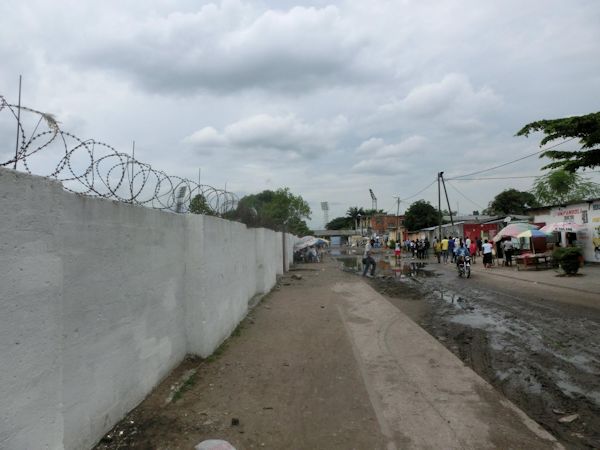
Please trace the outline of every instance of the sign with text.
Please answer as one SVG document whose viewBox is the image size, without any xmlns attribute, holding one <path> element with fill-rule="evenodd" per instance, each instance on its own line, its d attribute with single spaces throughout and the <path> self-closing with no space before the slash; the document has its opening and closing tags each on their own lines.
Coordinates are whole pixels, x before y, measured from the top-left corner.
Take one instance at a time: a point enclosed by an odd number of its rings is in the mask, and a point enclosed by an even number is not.
<svg viewBox="0 0 600 450">
<path fill-rule="evenodd" d="M 562 216 L 573 216 L 576 214 L 580 214 L 581 212 L 581 208 L 570 208 L 572 209 L 568 209 L 553 211 L 553 215 L 561 217 Z"/>
</svg>

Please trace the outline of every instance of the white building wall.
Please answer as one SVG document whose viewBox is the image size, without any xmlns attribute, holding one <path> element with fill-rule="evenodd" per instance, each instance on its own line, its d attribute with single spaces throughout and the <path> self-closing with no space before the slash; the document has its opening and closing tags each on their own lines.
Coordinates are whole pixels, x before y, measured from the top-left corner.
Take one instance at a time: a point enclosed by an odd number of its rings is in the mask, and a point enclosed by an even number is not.
<svg viewBox="0 0 600 450">
<path fill-rule="evenodd" d="M 0 399 L 0 449 L 88 449 L 111 427 L 142 400 L 159 381 L 190 352 L 206 357 L 226 338 L 247 313 L 249 300 L 257 294 L 269 292 L 283 268 L 282 234 L 263 229 L 248 229 L 242 224 L 206 216 L 183 216 L 67 193 L 59 183 L 0 168 Z M 285 238 L 291 250 L 295 238 L 286 234 Z"/>
</svg>

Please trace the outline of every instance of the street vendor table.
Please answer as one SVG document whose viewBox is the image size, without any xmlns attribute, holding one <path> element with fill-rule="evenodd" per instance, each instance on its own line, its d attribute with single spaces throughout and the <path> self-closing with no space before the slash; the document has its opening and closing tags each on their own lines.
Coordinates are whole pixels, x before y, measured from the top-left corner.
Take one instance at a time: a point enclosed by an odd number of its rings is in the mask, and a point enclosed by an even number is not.
<svg viewBox="0 0 600 450">
<path fill-rule="evenodd" d="M 552 258 L 550 254 L 543 253 L 539 254 L 529 254 L 519 255 L 514 257 L 517 266 L 517 270 L 526 269 L 533 267 L 537 270 L 542 269 L 547 269 L 552 268 Z"/>
</svg>

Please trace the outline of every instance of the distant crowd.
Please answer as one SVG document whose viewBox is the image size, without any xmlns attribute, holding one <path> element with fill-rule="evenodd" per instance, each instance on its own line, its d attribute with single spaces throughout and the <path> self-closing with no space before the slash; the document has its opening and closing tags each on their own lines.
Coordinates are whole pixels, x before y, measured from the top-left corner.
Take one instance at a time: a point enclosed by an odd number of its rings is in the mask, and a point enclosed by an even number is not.
<svg viewBox="0 0 600 450">
<path fill-rule="evenodd" d="M 467 255 L 471 257 L 474 264 L 478 256 L 482 256 L 484 267 L 490 268 L 492 264 L 494 255 L 496 255 L 500 258 L 504 256 L 506 265 L 512 265 L 512 258 L 514 251 L 512 241 L 509 239 L 504 240 L 497 243 L 497 249 L 494 249 L 494 245 L 487 239 L 483 240 L 479 237 L 472 239 L 468 237 L 445 237 L 440 240 L 434 239 L 434 251 L 439 263 L 443 261 L 446 265 L 450 259 L 451 264 L 457 261 L 457 257 L 461 255 Z"/>
</svg>

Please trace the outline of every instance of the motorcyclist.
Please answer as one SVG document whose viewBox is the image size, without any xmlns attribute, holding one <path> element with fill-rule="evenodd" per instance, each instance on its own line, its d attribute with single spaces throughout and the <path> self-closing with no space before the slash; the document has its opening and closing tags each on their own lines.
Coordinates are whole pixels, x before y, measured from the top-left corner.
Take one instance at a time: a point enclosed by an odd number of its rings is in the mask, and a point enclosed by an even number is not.
<svg viewBox="0 0 600 450">
<path fill-rule="evenodd" d="M 464 261 L 464 257 L 466 256 L 470 256 L 470 254 L 469 250 L 465 245 L 461 239 L 460 244 L 460 245 L 456 252 L 457 259 L 456 261 L 457 269 L 459 268 L 460 264 Z"/>
</svg>

